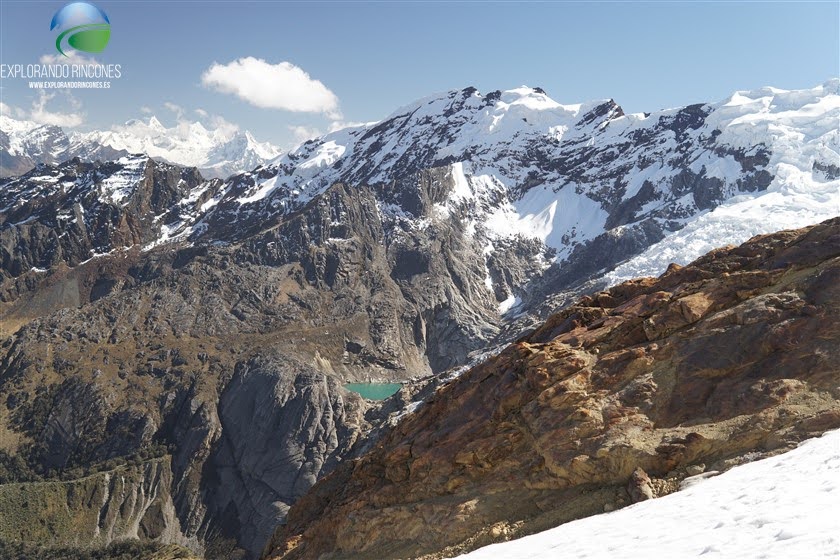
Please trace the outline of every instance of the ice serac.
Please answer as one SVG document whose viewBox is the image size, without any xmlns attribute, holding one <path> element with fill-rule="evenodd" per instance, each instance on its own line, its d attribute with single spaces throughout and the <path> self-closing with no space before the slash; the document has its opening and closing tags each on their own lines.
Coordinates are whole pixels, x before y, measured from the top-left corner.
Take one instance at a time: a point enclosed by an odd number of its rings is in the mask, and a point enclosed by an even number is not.
<svg viewBox="0 0 840 560">
<path fill-rule="evenodd" d="M 672 493 L 687 474 L 720 469 L 782 449 L 840 426 L 840 394 L 836 385 L 840 359 L 835 349 L 840 341 L 840 217 L 813 227 L 753 238 L 742 246 L 716 250 L 685 267 L 674 265 L 664 276 L 630 281 L 587 297 L 549 319 L 534 332 L 444 386 L 382 438 L 368 455 L 337 468 L 294 505 L 264 556 L 268 558 L 397 558 L 451 555 L 625 505 L 632 501 Z"/>
</svg>

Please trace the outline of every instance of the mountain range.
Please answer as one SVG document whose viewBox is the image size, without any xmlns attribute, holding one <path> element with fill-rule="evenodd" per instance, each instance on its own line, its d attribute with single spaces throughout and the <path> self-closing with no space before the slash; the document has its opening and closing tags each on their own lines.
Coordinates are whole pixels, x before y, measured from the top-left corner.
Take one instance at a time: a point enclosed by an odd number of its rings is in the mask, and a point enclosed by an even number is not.
<svg viewBox="0 0 840 560">
<path fill-rule="evenodd" d="M 247 131 L 241 131 L 232 125 L 208 129 L 199 122 L 180 120 L 173 128 L 167 128 L 153 115 L 146 120 L 136 119 L 106 131 L 78 132 L 67 132 L 61 127 L 14 119 L 8 116 L 0 116 L 0 177 L 18 175 L 29 171 L 38 164 L 56 164 L 77 157 L 85 161 L 106 161 L 130 154 L 142 153 L 159 160 L 183 166 L 198 167 L 206 177 L 224 177 L 250 170 L 277 157 L 282 151 L 268 143 L 260 143 Z"/>
<path fill-rule="evenodd" d="M 837 220 L 811 229 L 748 241 L 754 236 L 821 223 L 840 215 L 840 79 L 809 89 L 740 91 L 719 102 L 627 115 L 613 99 L 563 106 L 537 87 L 480 93 L 474 87 L 437 94 L 398 109 L 382 121 L 335 131 L 281 154 L 240 132 L 225 140 L 199 126 L 165 130 L 155 119 L 83 138 L 2 118 L 0 140 L 4 168 L 36 167 L 0 181 L 0 402 L 0 508 L 25 500 L 28 508 L 9 510 L 0 539 L 48 547 L 105 547 L 126 538 L 187 548 L 207 558 L 303 557 L 339 551 L 383 557 L 459 552 L 558 522 L 563 517 L 534 491 L 574 503 L 577 517 L 630 499 L 619 491 L 638 466 L 649 472 L 663 495 L 699 459 L 729 464 L 764 445 L 781 448 L 836 424 L 837 396 L 822 385 L 837 359 L 823 347 L 837 337 L 829 318 L 835 305 Z M 401 382 L 402 390 L 386 401 L 370 401 L 344 389 L 346 382 Z M 749 369 L 748 357 L 768 354 L 809 368 L 788 367 L 775 378 Z M 732 417 L 762 413 L 776 424 L 721 425 Z M 523 490 L 522 508 L 487 497 L 512 490 Z M 795 361 L 799 336 L 823 362 Z M 703 365 L 713 341 L 735 357 Z M 395 526 L 426 536 L 415 545 L 393 539 Z M 689 369 L 685 376 L 646 370 L 650 361 Z M 717 378 L 731 378 L 732 393 L 709 395 Z M 642 445 L 631 435 L 652 425 L 661 431 Z M 589 484 L 604 490 L 595 501 L 575 496 Z M 697 439 L 679 425 L 710 422 Z M 822 338 L 807 340 L 818 324 L 828 325 Z M 630 279 L 668 272 L 659 281 Z M 619 458 L 602 463 L 605 448 Z M 448 518 L 435 504 L 464 517 Z"/>
</svg>

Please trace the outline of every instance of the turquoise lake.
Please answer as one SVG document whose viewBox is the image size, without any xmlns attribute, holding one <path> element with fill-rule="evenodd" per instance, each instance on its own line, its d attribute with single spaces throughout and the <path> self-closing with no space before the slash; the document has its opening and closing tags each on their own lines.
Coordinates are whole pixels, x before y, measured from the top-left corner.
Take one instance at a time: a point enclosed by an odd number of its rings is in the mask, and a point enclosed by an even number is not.
<svg viewBox="0 0 840 560">
<path fill-rule="evenodd" d="M 395 383 L 349 383 L 344 385 L 345 388 L 359 394 L 366 399 L 375 400 L 382 400 L 396 393 L 401 388 L 401 384 Z"/>
</svg>

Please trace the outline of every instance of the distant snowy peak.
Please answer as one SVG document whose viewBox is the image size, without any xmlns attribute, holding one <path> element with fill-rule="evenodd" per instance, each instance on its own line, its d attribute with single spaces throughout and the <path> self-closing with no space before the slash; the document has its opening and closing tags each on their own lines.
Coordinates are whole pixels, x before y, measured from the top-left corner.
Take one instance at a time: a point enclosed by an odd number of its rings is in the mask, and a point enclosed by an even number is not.
<svg viewBox="0 0 840 560">
<path fill-rule="evenodd" d="M 99 131 L 77 135 L 78 143 L 97 145 L 128 153 L 142 153 L 174 164 L 197 167 L 210 177 L 224 177 L 250 170 L 277 157 L 282 151 L 269 143 L 260 143 L 247 131 L 243 132 L 231 127 L 208 129 L 200 122 L 181 121 L 171 128 L 167 128 L 153 115 L 147 120 L 132 120 L 109 131 Z"/>
<path fill-rule="evenodd" d="M 37 163 L 53 164 L 64 160 L 68 155 L 70 147 L 69 139 L 62 129 L 56 126 L 39 124 L 34 122 L 17 120 L 6 116 L 0 116 L 0 176 L 19 175 L 29 170 Z"/>
<path fill-rule="evenodd" d="M 204 162 L 199 166 L 210 177 L 224 178 L 245 171 L 254 169 L 278 157 L 281 152 L 278 148 L 269 143 L 260 143 L 248 132 L 237 131 L 231 138 L 214 146 L 207 152 Z"/>
<path fill-rule="evenodd" d="M 46 127 L 46 125 L 42 125 L 29 121 L 16 120 L 4 115 L 0 115 L 0 130 L 4 134 L 11 138 L 20 139 L 37 128 Z M 12 146 L 12 152 L 17 154 L 20 147 L 19 145 L 15 146 Z"/>
<path fill-rule="evenodd" d="M 74 157 L 87 161 L 109 161 L 128 154 L 142 154 L 177 165 L 199 168 L 206 176 L 221 178 L 251 170 L 279 156 L 282 152 L 270 143 L 259 143 L 248 131 L 240 131 L 230 124 L 209 129 L 199 122 L 181 121 L 168 129 L 154 115 L 145 120 L 135 119 L 106 131 L 96 131 L 84 133 L 75 132 L 68 134 L 59 127 L 40 125 L 3 116 L 0 123 L 0 175 L 20 175 L 40 163 L 53 165 Z"/>
</svg>

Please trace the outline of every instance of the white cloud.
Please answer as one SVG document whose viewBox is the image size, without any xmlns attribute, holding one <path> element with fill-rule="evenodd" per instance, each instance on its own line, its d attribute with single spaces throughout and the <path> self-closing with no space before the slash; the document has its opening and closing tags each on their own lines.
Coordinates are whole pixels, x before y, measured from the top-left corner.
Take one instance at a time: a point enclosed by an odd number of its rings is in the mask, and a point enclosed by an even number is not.
<svg viewBox="0 0 840 560">
<path fill-rule="evenodd" d="M 146 106 L 142 106 L 141 105 L 140 110 L 143 114 L 151 114 L 154 112 L 153 111 L 150 107 Z"/>
<path fill-rule="evenodd" d="M 218 115 L 208 115 L 205 110 L 204 114 L 208 118 L 210 129 L 220 132 L 224 137 L 232 137 L 235 133 L 239 131 L 239 126 L 230 122 Z"/>
<path fill-rule="evenodd" d="M 346 128 L 352 127 L 356 127 L 371 123 L 358 122 L 352 121 L 332 121 L 328 129 L 329 133 Z"/>
<path fill-rule="evenodd" d="M 68 96 L 69 103 L 76 112 L 72 113 L 63 113 L 47 109 L 47 103 L 53 99 L 56 94 L 48 94 L 41 90 L 38 99 L 33 102 L 29 118 L 37 123 L 42 124 L 71 128 L 79 126 L 85 121 L 79 111 L 81 107 L 80 103 L 74 97 Z"/>
<path fill-rule="evenodd" d="M 317 138 L 323 134 L 319 129 L 301 125 L 291 125 L 287 127 L 293 134 L 295 144 L 299 144 L 311 139 Z"/>
<path fill-rule="evenodd" d="M 46 54 L 41 56 L 39 60 L 40 64 L 76 64 L 85 65 L 92 64 L 96 65 L 101 64 L 95 58 L 86 56 L 81 54 L 77 51 L 71 51 L 66 57 L 59 54 Z"/>
<path fill-rule="evenodd" d="M 274 64 L 252 57 L 238 59 L 226 65 L 214 63 L 202 74 L 202 83 L 221 92 L 235 95 L 257 107 L 286 110 L 296 112 L 324 113 L 332 118 L 340 118 L 338 97 L 321 82 L 312 78 L 302 69 L 287 61 Z"/>
<path fill-rule="evenodd" d="M 195 113 L 202 117 L 208 117 L 208 112 L 200 108 L 197 109 L 195 109 Z"/>
<path fill-rule="evenodd" d="M 66 93 L 65 97 L 67 101 L 71 107 L 74 111 L 80 111 L 82 107 L 82 103 L 70 93 Z"/>
<path fill-rule="evenodd" d="M 169 102 L 165 102 L 164 107 L 175 114 L 180 120 L 184 113 L 184 109 L 180 106 L 174 103 Z"/>
<path fill-rule="evenodd" d="M 26 120 L 28 117 L 28 112 L 16 106 L 10 105 L 4 102 L 0 102 L 0 115 L 8 117 L 19 120 Z"/>
</svg>

